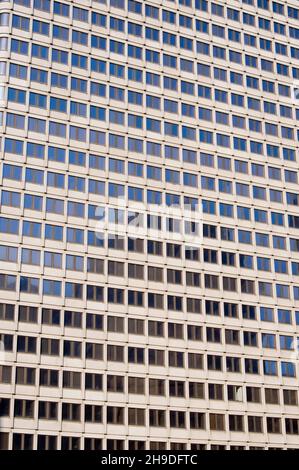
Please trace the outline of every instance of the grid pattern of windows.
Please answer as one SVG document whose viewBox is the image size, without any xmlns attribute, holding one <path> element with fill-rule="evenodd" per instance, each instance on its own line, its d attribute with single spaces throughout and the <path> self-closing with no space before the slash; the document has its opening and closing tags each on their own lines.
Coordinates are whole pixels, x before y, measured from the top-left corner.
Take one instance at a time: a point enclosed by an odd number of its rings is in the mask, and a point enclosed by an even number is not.
<svg viewBox="0 0 299 470">
<path fill-rule="evenodd" d="M 296 0 L 154 0 L 142 2 L 133 0 L 17 0 L 0 2 L 1 157 L 0 220 L 0 338 L 6 360 L 0 367 L 0 449 L 187 449 L 298 448 L 299 240 L 298 147 L 299 101 L 296 86 L 299 76 L 299 8 Z M 177 210 L 184 218 L 175 217 Z"/>
</svg>

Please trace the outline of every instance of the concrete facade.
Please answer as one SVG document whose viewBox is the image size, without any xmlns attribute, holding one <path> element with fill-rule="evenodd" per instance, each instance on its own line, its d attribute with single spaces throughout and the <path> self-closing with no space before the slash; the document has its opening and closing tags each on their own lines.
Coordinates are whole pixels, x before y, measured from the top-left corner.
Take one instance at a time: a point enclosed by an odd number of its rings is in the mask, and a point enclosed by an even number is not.
<svg viewBox="0 0 299 470">
<path fill-rule="evenodd" d="M 81 1 L 20 0 L 0 2 L 1 141 L 0 288 L 0 345 L 0 447 L 4 449 L 212 449 L 299 448 L 298 375 L 299 282 L 298 143 L 299 95 L 299 12 L 297 0 L 169 0 L 153 1 L 115 0 Z"/>
</svg>

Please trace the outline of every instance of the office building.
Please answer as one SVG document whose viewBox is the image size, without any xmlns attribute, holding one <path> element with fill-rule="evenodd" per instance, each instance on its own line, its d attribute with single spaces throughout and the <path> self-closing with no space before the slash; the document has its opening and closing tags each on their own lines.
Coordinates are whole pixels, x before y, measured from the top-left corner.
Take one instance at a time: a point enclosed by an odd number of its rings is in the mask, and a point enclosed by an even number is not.
<svg viewBox="0 0 299 470">
<path fill-rule="evenodd" d="M 1 180 L 0 249 L 0 345 L 0 447 L 4 449 L 128 449 L 183 450 L 299 448 L 298 368 L 299 298 L 298 126 L 299 114 L 299 6 L 297 0 L 75 0 L 4 0 L 0 1 Z"/>
</svg>

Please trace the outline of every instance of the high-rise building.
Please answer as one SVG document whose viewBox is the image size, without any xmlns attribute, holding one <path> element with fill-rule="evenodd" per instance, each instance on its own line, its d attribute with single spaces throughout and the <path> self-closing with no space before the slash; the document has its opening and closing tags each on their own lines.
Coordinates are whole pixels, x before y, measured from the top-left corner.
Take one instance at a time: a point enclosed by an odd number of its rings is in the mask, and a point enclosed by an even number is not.
<svg viewBox="0 0 299 470">
<path fill-rule="evenodd" d="M 0 447 L 4 449 L 214 449 L 299 448 L 298 374 L 299 300 L 298 122 L 299 118 L 299 8 L 297 0 L 60 0 L 0 0 L 0 92 L 1 105 L 0 326 Z"/>
</svg>

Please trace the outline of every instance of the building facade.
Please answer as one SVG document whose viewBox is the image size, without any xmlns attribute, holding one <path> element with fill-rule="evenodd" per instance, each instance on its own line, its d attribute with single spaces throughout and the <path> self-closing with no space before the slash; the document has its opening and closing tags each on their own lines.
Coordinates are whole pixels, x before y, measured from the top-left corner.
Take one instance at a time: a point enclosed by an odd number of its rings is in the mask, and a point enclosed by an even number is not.
<svg viewBox="0 0 299 470">
<path fill-rule="evenodd" d="M 0 85 L 1 92 L 0 337 L 0 446 L 4 449 L 242 449 L 299 448 L 298 374 L 299 288 L 298 136 L 299 104 L 299 8 L 297 0 L 76 0 L 1 0 L 0 7 Z"/>
</svg>

